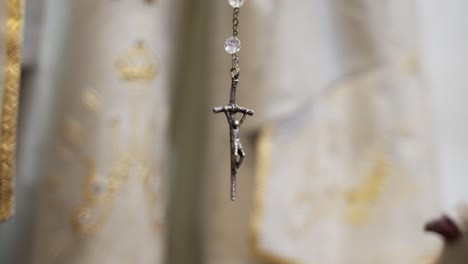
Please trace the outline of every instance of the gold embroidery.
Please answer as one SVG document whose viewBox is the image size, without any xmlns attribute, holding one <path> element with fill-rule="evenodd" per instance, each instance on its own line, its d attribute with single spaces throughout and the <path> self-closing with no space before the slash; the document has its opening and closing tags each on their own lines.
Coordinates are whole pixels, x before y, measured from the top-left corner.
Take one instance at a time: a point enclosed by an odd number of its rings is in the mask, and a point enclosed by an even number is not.
<svg viewBox="0 0 468 264">
<path fill-rule="evenodd" d="M 88 111 L 93 112 L 97 111 L 100 107 L 101 104 L 99 96 L 96 90 L 92 89 L 88 89 L 86 90 L 85 90 L 82 96 L 81 101 L 84 108 Z"/>
<path fill-rule="evenodd" d="M 110 203 L 113 199 L 115 194 L 120 187 L 124 177 L 128 176 L 128 169 L 127 162 L 124 162 L 112 170 L 110 176 L 105 179 L 97 175 L 94 162 L 90 160 L 87 166 L 87 175 L 82 189 L 82 193 L 85 199 L 84 203 L 73 211 L 71 218 L 72 226 L 77 233 L 83 235 L 92 235 L 101 228 L 111 211 Z"/>
<path fill-rule="evenodd" d="M 154 59 L 154 55 L 149 52 L 143 41 L 139 41 L 117 61 L 115 66 L 120 76 L 123 80 L 131 82 L 146 81 L 152 81 L 155 77 L 159 70 L 158 60 Z"/>
<path fill-rule="evenodd" d="M 71 223 L 76 233 L 83 235 L 91 235 L 98 231 L 107 220 L 111 211 L 111 205 L 117 193 L 128 178 L 140 177 L 144 185 L 151 205 L 162 204 L 161 188 L 159 186 L 155 189 L 152 183 L 157 181 L 152 173 L 156 171 L 147 162 L 148 156 L 153 152 L 150 148 L 155 145 L 148 146 L 149 141 L 144 141 L 138 133 L 138 123 L 140 117 L 139 112 L 141 105 L 141 98 L 131 97 L 132 107 L 131 126 L 135 128 L 130 136 L 129 145 L 121 146 L 121 124 L 118 116 L 112 116 L 109 123 L 111 129 L 112 165 L 108 174 L 104 176 L 98 174 L 94 161 L 87 161 L 87 172 L 82 191 L 83 203 L 76 208 L 71 217 Z M 139 41 L 120 58 L 115 62 L 115 67 L 120 76 L 124 81 L 133 82 L 146 82 L 154 80 L 158 72 L 158 62 L 148 50 L 143 42 Z M 72 142 L 81 142 L 81 137 L 80 127 L 72 122 L 68 122 L 66 132 L 68 140 Z M 83 98 L 84 106 L 93 109 L 100 104 L 96 94 L 87 93 Z M 164 224 L 156 218 L 155 229 L 159 229 Z M 148 153 L 142 153 L 142 149 L 146 149 Z"/>
<path fill-rule="evenodd" d="M 110 207 L 103 207 L 103 211 L 101 212 L 100 217 L 96 217 L 94 211 L 97 208 L 92 208 L 84 206 L 75 208 L 72 214 L 71 222 L 73 227 L 76 232 L 82 235 L 90 235 L 95 234 L 100 227 L 102 227 L 106 219 L 110 213 Z"/>
<path fill-rule="evenodd" d="M 122 156 L 119 152 L 115 153 L 117 162 L 115 166 L 111 168 L 109 175 L 105 177 L 98 175 L 95 162 L 91 160 L 87 160 L 87 174 L 82 189 L 83 203 L 74 210 L 71 216 L 71 223 L 74 230 L 78 234 L 86 236 L 95 234 L 105 223 L 108 218 L 111 211 L 111 204 L 114 200 L 116 195 L 128 177 L 140 177 L 145 188 L 151 205 L 162 205 L 162 174 L 157 174 L 155 170 L 148 165 L 146 156 L 130 150 L 138 148 L 130 147 L 129 154 Z M 113 118 L 111 124 L 114 135 L 113 140 L 115 146 L 120 139 L 118 136 L 119 124 L 118 118 Z M 164 223 L 164 217 L 156 217 L 154 225 L 155 230 L 160 231 Z"/>
<path fill-rule="evenodd" d="M 263 248 L 258 240 L 262 232 L 261 222 L 263 217 L 265 188 L 267 183 L 271 150 L 271 128 L 269 127 L 263 129 L 259 136 L 257 148 L 257 159 L 255 188 L 254 199 L 254 204 L 251 221 L 251 228 L 249 246 L 252 255 L 259 259 L 269 263 L 282 264 L 300 264 L 301 262 L 280 256 Z M 375 155 L 375 163 L 370 174 L 360 187 L 349 191 L 333 188 L 323 191 L 327 197 L 343 199 L 343 197 L 347 198 L 349 203 L 348 207 L 347 216 L 357 223 L 361 223 L 366 219 L 368 207 L 374 203 L 381 195 L 385 184 L 390 174 L 390 169 L 384 155 Z M 312 201 L 317 197 L 310 193 L 305 193 L 292 202 L 305 203 Z"/>
<path fill-rule="evenodd" d="M 7 32 L 6 36 L 7 44 L 7 59 L 5 69 L 5 78 L 4 83 L 2 113 L 0 128 L 0 221 L 6 220 L 14 213 L 14 177 L 15 169 L 17 117 L 21 67 L 21 51 L 24 10 L 24 5 L 23 0 L 8 0 L 8 9 Z"/>
<path fill-rule="evenodd" d="M 334 198 L 336 194 L 342 200 L 348 201 L 344 217 L 348 216 L 357 223 L 362 223 L 369 213 L 371 206 L 381 198 L 387 186 L 387 182 L 391 181 L 392 193 L 398 193 L 399 195 L 393 199 L 401 199 L 409 197 L 409 190 L 406 195 L 401 195 L 403 188 L 409 186 L 410 179 L 399 174 L 394 167 L 390 169 L 388 157 L 382 155 L 376 157 L 373 169 L 361 185 L 354 189 L 348 190 L 340 188 L 337 193 L 332 192 Z M 264 218 L 265 210 L 264 203 L 267 196 L 266 189 L 270 167 L 271 143 L 271 128 L 267 128 L 262 131 L 259 138 L 257 149 L 257 161 L 255 177 L 256 183 L 254 194 L 254 203 L 252 216 L 251 237 L 251 249 L 254 255 L 271 263 L 281 264 L 290 263 L 298 263 L 293 260 L 287 259 L 279 252 L 272 252 L 262 247 L 262 241 L 258 240 L 263 237 L 264 231 L 261 225 Z M 358 82 L 353 81 L 351 84 L 346 83 L 335 87 L 328 93 L 329 99 L 339 100 L 343 97 L 348 100 L 348 93 L 353 92 L 355 87 L 363 87 L 362 82 L 370 82 L 379 77 L 378 71 L 368 76 L 364 75 L 370 80 L 365 80 L 360 77 Z M 389 256 L 381 255 L 382 260 Z M 397 261 L 389 263 L 402 263 Z M 396 185 L 394 184 L 396 180 L 399 180 Z M 309 199 L 314 198 L 310 195 Z M 324 100 L 319 98 L 318 101 Z M 415 185 L 414 181 L 411 186 Z"/>
<path fill-rule="evenodd" d="M 99 176 L 96 172 L 96 167 L 93 161 L 89 161 L 86 178 L 82 190 L 83 195 L 88 203 L 92 205 L 105 203 L 104 202 L 111 197 L 108 197 L 114 192 L 112 192 L 114 188 L 109 188 L 110 185 L 108 179 Z M 110 186 L 113 187 L 115 186 Z"/>
<path fill-rule="evenodd" d="M 99 177 L 96 173 L 94 163 L 90 161 L 87 172 L 88 174 L 83 186 L 83 194 L 85 201 L 83 204 L 75 209 L 72 215 L 72 225 L 77 233 L 83 235 L 92 235 L 102 227 L 109 215 L 111 210 L 111 203 L 114 199 L 116 194 L 123 184 L 127 177 L 141 177 L 145 186 L 153 186 L 148 184 L 150 179 L 154 181 L 153 177 L 148 177 L 149 171 L 148 167 L 140 155 L 130 155 L 121 161 L 118 166 L 113 169 L 107 180 Z M 161 197 L 159 192 L 159 188 L 148 193 L 154 202 L 160 202 Z M 163 223 L 156 221 L 155 228 L 160 229 Z"/>
<path fill-rule="evenodd" d="M 375 204 L 381 195 L 383 191 L 384 186 L 387 181 L 389 174 L 388 166 L 383 158 L 378 157 L 372 170 L 369 176 L 365 180 L 359 187 L 346 193 L 349 208 L 346 214 L 347 216 L 347 220 L 354 224 L 363 224 L 367 219 L 369 207 Z"/>
</svg>

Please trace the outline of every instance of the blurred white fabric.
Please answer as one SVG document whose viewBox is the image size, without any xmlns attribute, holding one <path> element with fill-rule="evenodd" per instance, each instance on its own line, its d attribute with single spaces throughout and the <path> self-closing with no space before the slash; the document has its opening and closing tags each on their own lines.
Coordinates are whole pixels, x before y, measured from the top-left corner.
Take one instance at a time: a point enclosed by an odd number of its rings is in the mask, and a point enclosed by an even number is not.
<svg viewBox="0 0 468 264">
<path fill-rule="evenodd" d="M 468 7 L 468 3 L 463 1 L 455 1 L 441 2 L 433 0 L 425 1 L 418 0 L 418 15 L 421 32 L 421 45 L 422 59 L 421 64 L 424 70 L 424 82 L 430 96 L 432 123 L 432 132 L 434 136 L 435 147 L 434 158 L 441 181 L 441 190 L 443 194 L 442 201 L 445 209 L 451 208 L 461 200 L 468 200 L 468 193 L 467 189 L 468 183 L 468 164 L 466 160 L 468 153 L 468 126 L 466 125 L 467 111 L 465 99 L 467 92 L 465 88 L 468 76 L 465 71 L 468 66 L 468 52 L 467 48 L 468 38 L 465 33 L 464 25 L 468 22 L 468 18 L 463 11 Z"/>
<path fill-rule="evenodd" d="M 161 263 L 164 257 L 165 217 L 166 201 L 164 191 L 167 157 L 165 153 L 167 140 L 168 118 L 167 82 L 169 70 L 167 57 L 170 51 L 169 31 L 167 27 L 169 1 L 61 1 L 49 0 L 47 5 L 42 38 L 42 48 L 39 54 L 37 89 L 42 92 L 31 101 L 37 102 L 35 110 L 40 121 L 36 128 L 43 143 L 36 155 L 39 163 L 36 167 L 41 189 L 38 201 L 38 211 L 34 216 L 35 235 L 30 263 L 40 264 L 63 263 Z"/>
<path fill-rule="evenodd" d="M 452 177 L 437 172 L 438 165 L 433 146 L 431 99 L 425 83 L 425 67 L 420 65 L 423 57 L 418 6 L 415 1 L 336 1 L 308 1 L 289 3 L 277 3 L 277 16 L 282 23 L 276 29 L 283 40 L 295 43 L 315 43 L 316 47 L 288 47 L 283 43 L 271 54 L 301 54 L 302 70 L 309 69 L 307 73 L 291 68 L 271 71 L 272 76 L 269 81 L 278 85 L 270 87 L 295 93 L 296 97 L 281 96 L 277 102 L 267 105 L 266 112 L 272 113 L 277 106 L 294 105 L 296 110 L 287 112 L 283 117 L 269 119 L 271 124 L 260 138 L 260 166 L 257 170 L 256 202 L 253 219 L 254 252 L 261 257 L 271 259 L 279 263 L 290 261 L 294 263 L 428 263 L 436 258 L 441 244 L 422 230 L 425 221 L 438 212 L 444 195 L 438 184 Z M 306 80 L 299 87 L 280 81 L 288 74 L 290 80 Z M 301 64 L 278 62 L 273 67 L 290 67 Z M 323 29 L 315 31 L 300 27 L 305 25 Z"/>
<path fill-rule="evenodd" d="M 430 0 L 394 1 L 349 0 L 283 1 L 249 0 L 240 11 L 240 37 L 242 41 L 239 104 L 256 110 L 255 116 L 247 120 L 241 133 L 247 157 L 239 178 L 239 199 L 234 205 L 226 199 L 228 179 L 226 120 L 208 114 L 197 120 L 207 121 L 210 131 L 201 139 L 207 142 L 197 159 L 205 160 L 209 169 L 204 175 L 202 200 L 192 203 L 202 207 L 201 246 L 205 263 L 261 263 L 265 260 L 281 263 L 368 264 L 381 263 L 397 264 L 434 263 L 442 247 L 439 240 L 422 232 L 424 221 L 468 198 L 466 183 L 468 149 L 465 101 L 468 38 L 465 33 L 467 2 Z M 167 157 L 163 153 L 167 141 L 168 89 L 166 66 L 176 62 L 169 55 L 174 24 L 167 22 L 172 10 L 167 1 L 49 1 L 46 10 L 41 9 L 42 1 L 34 0 L 28 4 L 24 47 L 25 91 L 21 137 L 17 221 L 0 226 L 1 263 L 15 259 L 20 247 L 31 237 L 30 220 L 36 223 L 34 263 L 161 263 L 164 231 L 154 232 L 151 212 L 159 212 L 166 202 L 153 203 L 145 198 L 140 173 L 146 168 L 164 175 Z M 210 48 L 210 58 L 197 64 L 209 68 L 210 94 L 199 94 L 215 105 L 227 102 L 230 58 L 221 46 L 230 33 L 231 9 L 226 1 L 213 1 L 207 20 L 211 35 L 204 40 Z M 94 199 L 80 193 L 81 186 L 87 184 L 94 164 L 97 175 L 103 175 L 112 169 L 116 159 L 129 170 L 126 180 L 105 207 L 83 205 Z M 123 67 L 117 62 L 129 53 L 143 54 L 158 66 L 155 79 L 148 82 L 133 82 L 121 77 L 134 75 L 124 59 Z M 72 219 L 85 220 L 106 210 L 112 212 L 92 236 Z M 35 213 L 31 200 L 38 186 L 37 178 L 44 178 L 39 213 Z M 125 160 L 116 157 L 114 135 L 121 146 L 130 146 Z M 130 65 L 140 71 L 149 61 L 143 60 Z M 187 42 L 187 49 L 199 53 L 199 46 Z M 86 209 L 79 219 L 74 216 L 75 208 Z M 157 135 L 152 143 L 142 131 Z M 138 226 L 134 231 L 125 231 L 124 226 Z M 194 96 L 191 107 L 198 107 L 198 100 Z M 443 264 L 460 264 L 441 259 Z M 97 184 L 96 191 L 108 188 Z M 194 131 L 185 131 L 188 138 Z"/>
</svg>

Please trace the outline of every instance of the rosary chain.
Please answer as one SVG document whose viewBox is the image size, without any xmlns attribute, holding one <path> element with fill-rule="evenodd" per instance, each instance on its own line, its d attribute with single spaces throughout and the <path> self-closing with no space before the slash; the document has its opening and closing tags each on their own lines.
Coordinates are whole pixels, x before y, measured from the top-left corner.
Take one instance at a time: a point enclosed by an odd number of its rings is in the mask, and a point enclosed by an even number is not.
<svg viewBox="0 0 468 264">
<path fill-rule="evenodd" d="M 233 13 L 233 36 L 237 36 L 238 34 L 239 17 L 240 8 L 234 8 Z"/>
<path fill-rule="evenodd" d="M 238 79 L 240 74 L 239 59 L 237 53 L 233 53 L 235 54 L 232 54 L 232 60 L 231 77 L 233 81 Z M 239 9 L 238 7 L 233 9 L 233 36 L 237 38 L 239 31 L 238 29 L 239 25 L 239 19 L 240 7 Z"/>
</svg>

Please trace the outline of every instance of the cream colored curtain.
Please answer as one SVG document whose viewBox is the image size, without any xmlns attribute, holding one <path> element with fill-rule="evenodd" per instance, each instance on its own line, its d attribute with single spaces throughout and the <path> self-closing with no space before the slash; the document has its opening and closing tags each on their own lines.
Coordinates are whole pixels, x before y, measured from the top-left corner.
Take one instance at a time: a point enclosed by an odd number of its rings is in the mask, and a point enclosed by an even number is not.
<svg viewBox="0 0 468 264">
<path fill-rule="evenodd" d="M 166 198 L 165 198 L 168 113 L 167 82 L 169 70 L 168 58 L 170 43 L 167 29 L 169 1 L 60 1 L 50 0 L 47 6 L 39 85 L 45 94 L 49 94 L 48 103 L 40 109 L 43 114 L 43 139 L 47 144 L 42 148 L 38 172 L 41 178 L 41 189 L 35 223 L 34 247 L 29 263 L 41 264 L 64 263 L 153 263 L 162 263 L 164 256 Z"/>
<path fill-rule="evenodd" d="M 0 103 L 1 114 L 0 123 L 0 221 L 8 219 L 14 212 L 14 186 L 15 164 L 16 138 L 17 115 L 18 111 L 19 81 L 20 77 L 21 61 L 22 30 L 23 26 L 23 0 L 1 0 L 0 5 Z"/>
</svg>

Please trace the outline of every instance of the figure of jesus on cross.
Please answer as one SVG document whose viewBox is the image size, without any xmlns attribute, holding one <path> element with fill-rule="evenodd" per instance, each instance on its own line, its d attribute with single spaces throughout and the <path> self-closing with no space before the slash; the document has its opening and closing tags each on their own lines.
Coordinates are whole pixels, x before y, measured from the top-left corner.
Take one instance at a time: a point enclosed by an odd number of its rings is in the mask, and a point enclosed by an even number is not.
<svg viewBox="0 0 468 264">
<path fill-rule="evenodd" d="M 240 127 L 245 120 L 247 115 L 252 116 L 254 113 L 254 111 L 234 104 L 230 104 L 223 107 L 217 107 L 212 110 L 216 113 L 224 112 L 226 116 L 229 126 L 230 130 L 231 164 L 231 200 L 236 201 L 236 178 L 237 174 L 245 156 L 245 153 L 242 146 L 239 133 Z M 241 113 L 243 114 L 240 120 L 236 120 L 236 113 Z"/>
<path fill-rule="evenodd" d="M 214 113 L 219 113 L 224 112 L 226 116 L 229 125 L 230 131 L 231 162 L 231 200 L 234 201 L 236 200 L 236 177 L 240 167 L 244 159 L 245 155 L 240 139 L 240 135 L 239 133 L 240 127 L 243 123 L 248 115 L 253 117 L 254 111 L 237 105 L 235 101 L 236 93 L 236 89 L 239 81 L 238 78 L 238 73 L 232 75 L 231 97 L 229 105 L 221 107 L 215 107 L 213 110 Z M 236 117 L 237 112 L 243 114 L 239 121 Z"/>
</svg>

